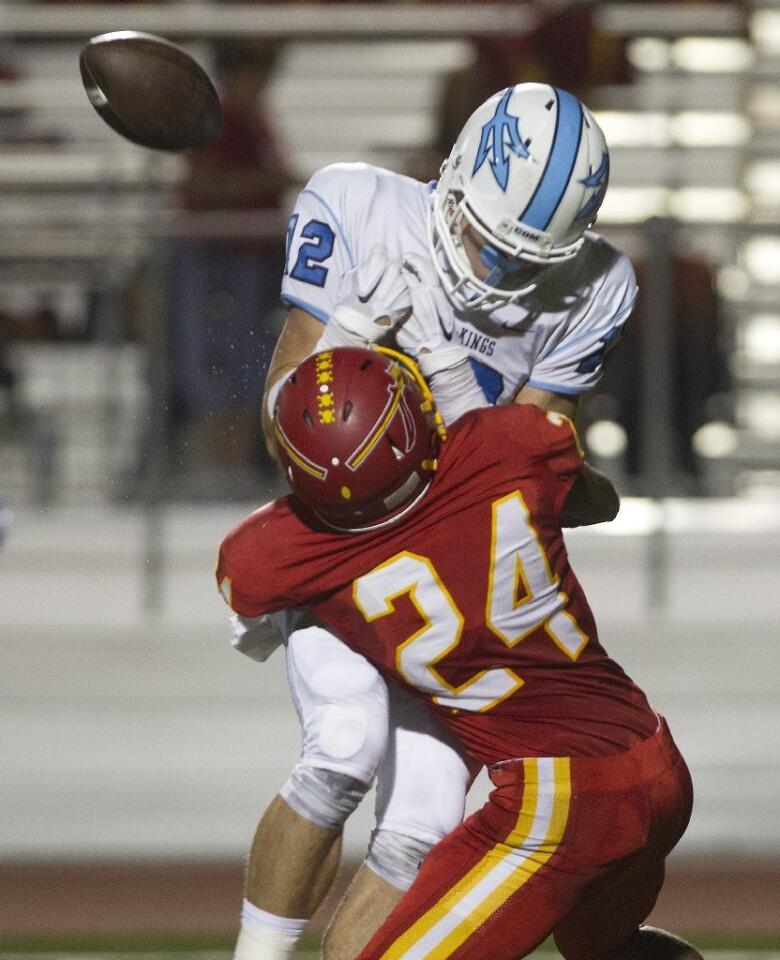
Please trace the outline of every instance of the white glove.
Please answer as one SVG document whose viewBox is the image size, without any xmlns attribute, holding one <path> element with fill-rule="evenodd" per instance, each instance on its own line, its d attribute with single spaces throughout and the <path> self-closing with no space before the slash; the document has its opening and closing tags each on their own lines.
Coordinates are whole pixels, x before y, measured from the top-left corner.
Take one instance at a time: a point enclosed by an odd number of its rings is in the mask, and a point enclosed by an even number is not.
<svg viewBox="0 0 780 960">
<path fill-rule="evenodd" d="M 436 292 L 439 288 L 438 275 L 430 261 L 417 255 L 406 255 L 403 261 L 403 272 L 408 282 L 412 299 L 413 313 L 396 332 L 396 340 L 400 348 L 416 359 L 422 374 L 428 382 L 438 409 L 447 425 L 454 424 L 464 413 L 489 405 L 476 379 L 466 348 L 452 340 L 454 324 L 451 312 L 441 312 L 437 309 Z"/>
<path fill-rule="evenodd" d="M 412 308 L 412 314 L 396 332 L 396 340 L 400 349 L 417 360 L 424 354 L 434 353 L 442 349 L 450 349 L 454 346 L 451 341 L 454 327 L 451 311 L 440 312 L 437 308 L 436 294 L 440 289 L 439 279 L 433 264 L 427 259 L 414 253 L 403 256 L 402 271 L 410 289 Z"/>
<path fill-rule="evenodd" d="M 316 348 L 317 352 L 337 347 L 360 346 L 374 342 L 393 330 L 395 326 L 407 317 L 412 307 L 412 302 L 406 279 L 401 270 L 401 262 L 390 258 L 387 248 L 382 245 L 372 247 L 367 259 L 344 275 L 340 286 L 338 302 Z"/>
</svg>

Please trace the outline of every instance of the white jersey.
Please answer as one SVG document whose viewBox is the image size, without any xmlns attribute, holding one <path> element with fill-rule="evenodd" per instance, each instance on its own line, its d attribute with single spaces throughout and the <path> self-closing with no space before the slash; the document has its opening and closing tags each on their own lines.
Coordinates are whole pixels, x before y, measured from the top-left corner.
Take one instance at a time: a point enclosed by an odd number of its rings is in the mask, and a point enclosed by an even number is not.
<svg viewBox="0 0 780 960">
<path fill-rule="evenodd" d="M 616 340 L 635 302 L 637 286 L 629 259 L 595 233 L 586 233 L 584 245 L 573 259 L 550 268 L 536 290 L 521 301 L 486 313 L 458 309 L 440 288 L 436 299 L 444 330 L 469 351 L 477 378 L 490 404 L 510 402 L 524 384 L 573 397 L 590 389 L 599 379 L 605 353 Z M 363 261 L 375 245 L 383 244 L 394 259 L 413 253 L 429 258 L 428 232 L 429 196 L 433 186 L 367 164 L 335 164 L 316 172 L 298 198 L 287 232 L 287 258 L 282 287 L 282 299 L 327 323 L 338 300 L 342 275 Z"/>
</svg>

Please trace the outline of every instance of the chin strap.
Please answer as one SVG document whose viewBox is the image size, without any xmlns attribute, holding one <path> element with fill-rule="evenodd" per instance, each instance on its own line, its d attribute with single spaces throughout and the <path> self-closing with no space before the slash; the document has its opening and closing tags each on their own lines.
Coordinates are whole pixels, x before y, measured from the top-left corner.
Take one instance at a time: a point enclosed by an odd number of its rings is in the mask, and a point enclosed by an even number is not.
<svg viewBox="0 0 780 960">
<path fill-rule="evenodd" d="M 517 261 L 504 254 L 490 243 L 484 243 L 479 250 L 480 261 L 490 270 L 484 281 L 487 285 L 497 287 L 506 274 L 517 268 Z"/>
</svg>

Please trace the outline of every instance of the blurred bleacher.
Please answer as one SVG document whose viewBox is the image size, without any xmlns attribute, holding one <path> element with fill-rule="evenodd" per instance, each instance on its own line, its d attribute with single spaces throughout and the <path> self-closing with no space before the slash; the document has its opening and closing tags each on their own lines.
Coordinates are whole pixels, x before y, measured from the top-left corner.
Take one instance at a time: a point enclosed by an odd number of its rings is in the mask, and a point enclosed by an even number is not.
<svg viewBox="0 0 780 960">
<path fill-rule="evenodd" d="M 143 502 L 127 501 L 128 483 L 161 403 L 154 332 L 162 313 L 147 317 L 152 335 L 130 338 L 120 322 L 129 290 L 148 277 L 161 239 L 172 232 L 202 229 L 205 221 L 173 215 L 172 192 L 182 171 L 178 158 L 140 151 L 111 132 L 97 117 L 82 92 L 77 53 L 87 36 L 121 27 L 148 30 L 180 40 L 209 68 L 213 36 L 276 35 L 290 38 L 272 93 L 275 113 L 301 179 L 328 161 L 359 159 L 397 169 L 432 137 L 440 79 L 473 55 L 464 33 L 528 29 L 535 11 L 526 4 L 289 6 L 273 4 L 93 5 L 0 2 L 0 46 L 21 77 L 0 83 L 0 314 L 31 317 L 51 307 L 74 336 L 69 342 L 35 338 L 21 325 L 8 351 L 19 385 L 0 413 L 0 493 L 17 517 L 0 558 L 0 696 L 1 858 L 241 856 L 255 818 L 287 773 L 298 735 L 277 656 L 264 671 L 231 654 L 211 576 L 212 549 L 248 506 L 235 501 L 202 507 L 162 503 L 171 488 L 158 488 Z M 732 375 L 734 422 L 716 422 L 696 440 L 709 501 L 666 500 L 671 464 L 658 461 L 658 502 L 632 501 L 609 531 L 577 531 L 571 549 L 609 647 L 668 713 L 694 771 L 700 798 L 685 850 L 700 856 L 737 854 L 780 859 L 780 833 L 774 813 L 780 773 L 776 656 L 780 510 L 780 79 L 780 3 L 599 3 L 602 25 L 628 38 L 636 82 L 597 90 L 594 102 L 612 148 L 613 176 L 598 228 L 634 255 L 653 258 L 652 238 L 665 237 L 715 263 Z M 348 851 L 359 853 L 371 822 L 366 804 L 348 834 Z M 621 446 L 594 452 L 619 476 Z M 654 408 L 660 444 L 668 425 Z M 661 351 L 646 363 L 669 363 Z"/>
<path fill-rule="evenodd" d="M 464 32 L 526 30 L 535 22 L 533 5 L 434 5 L 313 7 L 204 5 L 115 7 L 0 3 L 0 39 L 20 78 L 0 83 L 0 120 L 6 133 L 0 148 L 0 181 L 5 198 L 0 209 L 0 313 L 21 314 L 50 306 L 77 335 L 89 315 L 92 343 L 40 344 L 20 335 L 8 354 L 19 374 L 18 407 L 30 429 L 7 429 L 0 444 L 0 487 L 10 501 L 54 494 L 61 503 L 117 497 L 122 472 L 132 471 L 143 436 L 143 418 L 155 401 L 146 363 L 155 341 L 127 343 L 121 328 L 122 299 L 155 255 L 154 239 L 169 232 L 209 229 L 208 222 L 172 217 L 171 194 L 181 171 L 179 158 L 140 150 L 115 135 L 88 106 L 78 75 L 78 49 L 89 34 L 126 27 L 162 32 L 181 40 L 209 68 L 214 35 L 285 35 L 290 41 L 272 91 L 273 109 L 300 179 L 328 161 L 360 159 L 401 170 L 410 154 L 431 141 L 441 78 L 474 55 Z M 705 487 L 720 494 L 777 491 L 780 459 L 780 311 L 777 306 L 780 193 L 776 156 L 780 111 L 774 89 L 780 70 L 780 9 L 775 4 L 599 4 L 600 25 L 628 38 L 635 83 L 595 90 L 593 99 L 612 149 L 612 179 L 598 227 L 635 255 L 651 256 L 645 226 L 650 217 L 668 218 L 676 246 L 696 251 L 717 265 L 734 389 L 735 430 L 723 423 L 697 437 L 697 454 L 713 478 Z M 60 367 L 63 362 L 60 392 L 40 389 Z M 52 482 L 35 482 L 30 471 L 53 470 Z"/>
</svg>

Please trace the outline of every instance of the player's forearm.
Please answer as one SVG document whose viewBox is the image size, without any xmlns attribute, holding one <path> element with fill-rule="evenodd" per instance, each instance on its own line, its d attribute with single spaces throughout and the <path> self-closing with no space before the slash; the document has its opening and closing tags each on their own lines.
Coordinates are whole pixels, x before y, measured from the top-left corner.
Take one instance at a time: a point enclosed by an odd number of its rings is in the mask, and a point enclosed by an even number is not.
<svg viewBox="0 0 780 960">
<path fill-rule="evenodd" d="M 265 381 L 262 402 L 261 424 L 267 451 L 274 461 L 278 461 L 277 453 L 274 439 L 272 417 L 271 411 L 275 402 L 276 396 L 282 384 L 287 377 L 295 368 L 298 364 L 291 362 L 281 362 L 270 368 Z"/>
<path fill-rule="evenodd" d="M 561 394 L 526 385 L 519 390 L 514 399 L 514 403 L 531 403 L 546 411 L 561 413 L 573 421 L 577 410 L 578 397 Z"/>
<path fill-rule="evenodd" d="M 620 507 L 619 496 L 610 479 L 585 462 L 578 477 L 566 498 L 561 513 L 561 524 L 565 527 L 574 527 L 610 521 L 616 517 Z"/>
<path fill-rule="evenodd" d="M 619 510 L 620 504 L 619 497 L 609 478 L 586 463 L 565 501 L 561 515 L 561 524 L 565 527 L 572 527 L 596 524 L 614 519 Z M 558 413 L 573 421 L 578 408 L 578 397 L 561 394 L 526 385 L 519 390 L 515 397 L 514 403 L 527 403 L 532 404 L 550 413 Z"/>
<path fill-rule="evenodd" d="M 291 308 L 283 329 L 276 344 L 265 381 L 262 408 L 262 426 L 267 447 L 272 457 L 276 457 L 271 418 L 269 398 L 273 397 L 273 392 L 296 367 L 303 360 L 311 354 L 321 334 L 323 327 L 322 323 L 310 314 L 298 308 Z"/>
</svg>

